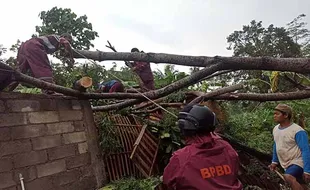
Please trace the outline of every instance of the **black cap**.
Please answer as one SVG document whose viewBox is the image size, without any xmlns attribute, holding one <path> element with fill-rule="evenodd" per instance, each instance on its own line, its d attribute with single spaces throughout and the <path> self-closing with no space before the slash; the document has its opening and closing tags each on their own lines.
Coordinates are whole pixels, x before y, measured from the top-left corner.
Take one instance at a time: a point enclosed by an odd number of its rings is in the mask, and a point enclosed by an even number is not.
<svg viewBox="0 0 310 190">
<path fill-rule="evenodd" d="M 137 48 L 133 48 L 132 47 L 131 52 L 139 52 L 139 49 Z"/>
</svg>

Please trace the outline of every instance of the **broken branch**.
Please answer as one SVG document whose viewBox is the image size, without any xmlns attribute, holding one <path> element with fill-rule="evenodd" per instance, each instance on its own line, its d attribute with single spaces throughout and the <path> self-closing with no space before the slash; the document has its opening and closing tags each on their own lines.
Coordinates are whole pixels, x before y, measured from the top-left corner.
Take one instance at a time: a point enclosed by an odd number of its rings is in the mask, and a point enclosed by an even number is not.
<svg viewBox="0 0 310 190">
<path fill-rule="evenodd" d="M 191 101 L 190 104 L 193 104 L 199 102 L 197 101 L 201 101 L 212 98 L 212 97 L 227 93 L 235 91 L 239 89 L 245 88 L 243 84 L 237 84 L 232 86 L 222 88 L 220 89 L 215 90 L 211 92 L 206 93 L 200 92 L 194 92 L 197 97 L 198 95 L 198 97 Z"/>
<path fill-rule="evenodd" d="M 254 93 L 230 93 L 224 94 L 210 98 L 210 99 L 217 100 L 243 100 L 258 101 L 262 102 L 267 101 L 273 101 L 292 100 L 305 99 L 310 98 L 310 91 L 308 90 L 302 90 L 300 91 L 293 92 L 277 93 L 260 93 L 262 94 Z"/>
<path fill-rule="evenodd" d="M 218 70 L 222 70 L 222 64 L 216 64 L 218 65 L 213 65 L 196 72 L 193 74 L 177 81 L 169 85 L 157 90 L 144 93 L 148 98 L 153 99 L 160 98 L 165 96 L 173 92 L 189 86 L 196 83 L 200 79 L 209 75 L 217 71 Z M 139 103 L 140 103 L 144 100 L 129 100 L 124 102 L 110 105 L 93 107 L 93 111 L 106 111 L 116 109 L 121 109 Z"/>
</svg>

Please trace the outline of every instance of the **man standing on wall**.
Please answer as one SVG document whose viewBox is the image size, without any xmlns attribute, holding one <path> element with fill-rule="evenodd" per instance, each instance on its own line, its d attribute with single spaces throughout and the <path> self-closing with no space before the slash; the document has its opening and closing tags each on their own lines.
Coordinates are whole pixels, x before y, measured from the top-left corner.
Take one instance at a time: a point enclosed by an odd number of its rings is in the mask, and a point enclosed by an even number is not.
<svg viewBox="0 0 310 190">
<path fill-rule="evenodd" d="M 179 113 L 178 124 L 182 134 L 185 138 L 186 143 L 185 147 L 173 153 L 169 163 L 164 170 L 163 179 L 164 185 L 170 190 L 188 190 L 192 189 L 211 190 L 242 190 L 242 183 L 238 180 L 239 160 L 237 152 L 231 147 L 231 145 L 213 133 L 217 122 L 215 114 L 207 106 L 199 105 L 188 105 Z"/>
<path fill-rule="evenodd" d="M 48 58 L 48 54 L 51 54 L 61 49 L 63 46 L 70 58 L 70 66 L 73 66 L 74 63 L 73 54 L 70 43 L 72 43 L 72 36 L 69 34 L 62 34 L 61 36 L 55 35 L 49 35 L 37 37 L 34 37 L 28 40 L 21 45 L 18 51 L 17 58 L 17 65 L 20 72 L 25 73 L 28 71 L 30 71 L 32 75 L 36 78 L 43 80 L 47 82 L 54 83 L 53 76 L 53 72 Z M 43 90 L 43 93 L 50 94 L 58 94 L 54 92 L 47 90 Z"/>
<path fill-rule="evenodd" d="M 275 109 L 274 114 L 274 120 L 279 124 L 274 127 L 273 132 L 274 141 L 273 150 L 273 155 L 272 164 L 269 166 L 272 171 L 280 164 L 285 170 L 284 178 L 289 184 L 293 190 L 307 189 L 305 182 L 310 182 L 310 153 L 309 149 L 308 136 L 305 130 L 301 127 L 295 123 L 291 122 L 292 116 L 292 111 L 291 107 L 285 104 L 278 104 Z"/>
</svg>

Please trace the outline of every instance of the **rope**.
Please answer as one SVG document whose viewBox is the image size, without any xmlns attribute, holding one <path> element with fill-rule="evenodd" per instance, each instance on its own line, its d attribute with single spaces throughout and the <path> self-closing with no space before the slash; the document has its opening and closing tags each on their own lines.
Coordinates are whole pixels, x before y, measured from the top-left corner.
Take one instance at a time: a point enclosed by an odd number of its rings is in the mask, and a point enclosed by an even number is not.
<svg viewBox="0 0 310 190">
<path fill-rule="evenodd" d="M 138 93 L 148 100 L 154 104 L 158 107 L 162 109 L 163 110 L 176 118 L 178 118 L 175 114 L 166 109 L 160 105 L 158 104 L 157 103 L 146 96 L 145 95 L 134 88 L 127 84 L 130 88 L 131 89 L 135 90 Z M 84 55 L 77 51 L 73 49 L 73 51 L 80 55 L 86 59 L 94 64 L 98 64 L 95 61 L 88 58 Z M 108 72 L 106 73 L 114 77 L 123 83 L 125 83 L 125 81 L 124 81 L 113 74 Z"/>
</svg>

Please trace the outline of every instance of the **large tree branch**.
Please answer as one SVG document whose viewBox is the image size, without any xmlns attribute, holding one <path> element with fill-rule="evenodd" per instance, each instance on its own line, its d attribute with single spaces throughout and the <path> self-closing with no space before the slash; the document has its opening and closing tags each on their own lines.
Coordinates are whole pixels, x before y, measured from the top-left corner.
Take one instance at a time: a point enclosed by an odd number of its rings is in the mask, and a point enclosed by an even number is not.
<svg viewBox="0 0 310 190">
<path fill-rule="evenodd" d="M 91 99 L 123 99 L 130 98 L 141 99 L 145 99 L 142 95 L 135 93 L 109 93 L 111 94 L 105 93 L 84 93 L 77 90 L 72 89 L 68 88 L 58 85 L 43 81 L 26 75 L 14 70 L 9 66 L 2 62 L 0 62 L 0 68 L 3 70 L 0 70 L 0 74 L 5 73 L 9 73 L 14 76 L 17 81 L 23 82 L 29 84 L 31 84 L 36 87 L 44 89 L 52 90 L 56 92 L 62 93 L 66 95 L 73 96 L 80 98 Z"/>
<path fill-rule="evenodd" d="M 219 71 L 215 73 L 200 80 L 201 81 L 207 80 L 214 77 L 225 74 L 232 72 L 232 70 L 222 70 L 224 71 Z"/>
<path fill-rule="evenodd" d="M 73 56 L 76 58 L 86 58 L 99 61 L 113 60 L 132 61 L 143 61 L 157 63 L 167 63 L 179 65 L 191 66 L 200 67 L 205 67 L 217 63 L 220 61 L 225 64 L 228 64 L 226 69 L 237 70 L 267 70 L 286 71 L 290 71 L 304 73 L 310 73 L 310 58 L 282 58 L 260 57 L 224 57 L 190 56 L 169 54 L 159 53 L 145 53 L 109 52 L 94 51 L 80 50 L 74 50 L 78 52 Z"/>
<path fill-rule="evenodd" d="M 192 94 L 192 95 L 201 97 L 202 100 L 208 99 L 214 96 L 218 96 L 218 95 L 227 93 L 235 91 L 239 89 L 244 88 L 244 85 L 242 84 L 237 84 L 232 86 L 226 87 L 219 89 L 217 89 L 211 92 L 206 93 L 197 91 L 195 91 L 187 94 Z M 151 105 L 153 105 L 153 103 L 149 101 L 146 104 L 133 108 L 133 110 L 137 110 L 140 109 L 147 107 Z M 161 99 L 154 100 L 154 102 L 158 103 L 164 100 L 164 98 L 159 98 Z M 174 105 L 174 103 L 161 103 L 158 105 Z M 195 100 L 196 98 L 191 102 L 196 102 Z"/>
<path fill-rule="evenodd" d="M 144 93 L 147 97 L 151 99 L 155 99 L 163 97 L 171 93 L 194 84 L 202 78 L 207 76 L 210 75 L 218 70 L 222 70 L 223 64 L 217 64 L 208 67 L 199 71 L 198 71 L 191 75 L 177 81 L 169 85 L 157 90 Z M 94 112 L 95 111 L 106 111 L 116 109 L 121 109 L 141 102 L 144 100 L 139 100 L 135 99 L 137 100 L 130 100 L 120 103 L 110 105 L 93 107 Z"/>
<path fill-rule="evenodd" d="M 236 85 L 225 87 L 218 89 L 215 90 L 211 92 L 206 93 L 197 91 L 193 93 L 198 97 L 191 101 L 189 104 L 194 104 L 202 101 L 206 99 L 210 99 L 212 97 L 227 93 L 235 91 L 239 89 L 244 88 L 244 85 L 242 84 L 236 84 Z"/>
<path fill-rule="evenodd" d="M 212 97 L 208 98 L 210 99 L 215 100 L 243 100 L 258 101 L 262 102 L 267 101 L 273 101 L 290 100 L 305 99 L 310 98 L 310 90 L 305 90 L 301 91 L 294 92 L 278 93 L 263 93 L 259 94 L 253 93 L 228 93 Z M 111 105 L 94 107 L 93 110 L 96 111 L 107 111 L 115 109 L 121 109 L 125 107 L 133 105 L 137 103 L 140 103 L 142 101 L 135 99 L 137 100 L 131 100 L 116 104 Z M 187 95 L 201 95 L 201 92 L 188 92 Z"/>
<path fill-rule="evenodd" d="M 177 55 L 161 53 L 140 53 L 134 52 L 136 53 L 118 52 L 110 52 L 94 51 L 80 50 L 76 50 L 74 51 L 79 53 L 74 53 L 74 57 L 77 58 L 86 58 L 98 61 L 116 60 L 123 61 L 141 61 L 157 63 L 168 63 L 180 65 L 191 66 L 197 66 L 204 67 L 208 65 L 210 65 L 204 62 L 207 60 L 209 64 L 211 62 L 215 59 L 211 57 L 201 56 L 191 56 Z"/>
<path fill-rule="evenodd" d="M 225 71 L 220 71 L 212 74 L 200 80 L 200 81 L 209 79 L 213 77 L 218 76 L 222 74 L 225 74 L 231 72 L 231 70 L 223 70 Z M 150 101 L 149 101 L 145 104 L 141 105 L 134 108 L 132 109 L 135 110 L 141 109 L 147 107 L 151 105 L 152 105 L 154 104 Z M 163 101 L 164 99 L 165 98 L 161 98 L 153 101 L 157 103 Z M 230 92 L 235 91 L 233 90 L 231 91 L 227 91 Z M 201 93 L 203 93 L 202 91 Z M 225 93 L 227 93 L 226 91 Z"/>
<path fill-rule="evenodd" d="M 267 101 L 275 101 L 290 100 L 305 99 L 310 98 L 310 90 L 303 90 L 301 91 L 292 92 L 278 93 L 230 93 L 224 94 L 210 98 L 210 99 L 215 100 L 243 100 L 258 101 L 262 102 Z M 194 92 L 190 92 L 186 94 L 196 95 L 196 93 Z"/>
<path fill-rule="evenodd" d="M 15 76 L 16 80 L 27 83 L 40 88 L 52 90 L 66 95 L 73 96 L 80 98 L 91 99 L 124 99 L 128 98 L 135 99 L 141 99 L 139 100 L 130 100 L 126 102 L 116 103 L 117 104 L 108 105 L 109 107 L 111 106 L 113 110 L 115 106 L 120 105 L 119 109 L 128 104 L 129 103 L 132 105 L 137 102 L 141 102 L 146 99 L 143 95 L 136 93 L 84 93 L 79 91 L 54 84 L 43 81 L 23 74 L 19 72 L 14 70 L 6 64 L 0 62 L 0 68 L 2 68 Z M 194 84 L 198 79 L 204 75 L 208 75 L 208 73 L 212 73 L 219 69 L 220 69 L 220 65 L 215 65 L 209 69 L 205 68 L 206 72 L 203 71 L 203 70 L 181 80 L 171 84 L 161 89 L 144 93 L 145 96 L 152 99 L 158 97 L 162 97 L 182 88 L 187 85 Z M 98 107 L 95 107 L 94 110 L 101 109 L 102 106 Z"/>
<path fill-rule="evenodd" d="M 10 67 L 4 63 L 0 62 L 0 68 L 5 70 L 11 73 L 15 76 L 16 80 L 27 83 L 40 88 L 51 90 L 67 95 L 81 98 L 92 99 L 133 99 L 140 99 L 140 103 L 146 99 L 145 96 L 152 99 L 165 96 L 173 92 L 181 89 L 190 85 L 194 84 L 201 78 L 209 75 L 217 71 L 217 70 L 221 70 L 222 64 L 213 65 L 209 67 L 195 73 L 171 84 L 160 89 L 154 91 L 150 91 L 142 94 L 140 93 L 85 93 L 58 85 L 46 82 L 26 75 L 14 70 Z"/>
</svg>

